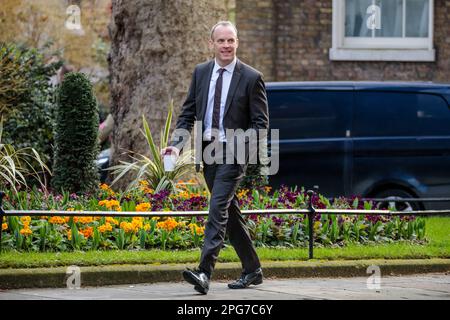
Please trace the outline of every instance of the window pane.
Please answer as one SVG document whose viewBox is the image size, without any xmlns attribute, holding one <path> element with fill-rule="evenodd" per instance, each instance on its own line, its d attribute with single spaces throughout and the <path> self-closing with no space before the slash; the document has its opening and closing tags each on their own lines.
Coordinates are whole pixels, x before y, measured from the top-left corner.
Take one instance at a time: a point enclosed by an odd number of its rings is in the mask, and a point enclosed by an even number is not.
<svg viewBox="0 0 450 320">
<path fill-rule="evenodd" d="M 356 96 L 356 103 L 354 115 L 354 135 L 358 137 L 402 136 L 415 136 L 417 128 L 417 95 L 405 93 L 377 92 L 358 92 Z"/>
<path fill-rule="evenodd" d="M 418 94 L 418 109 L 417 114 L 419 122 L 419 135 L 445 135 L 450 136 L 450 109 L 445 100 L 438 96 L 427 94 Z"/>
<path fill-rule="evenodd" d="M 406 37 L 428 37 L 429 13 L 429 0 L 408 0 L 406 6 Z"/>
<path fill-rule="evenodd" d="M 348 37 L 372 37 L 372 29 L 369 29 L 370 21 L 374 19 L 375 33 L 375 37 L 402 37 L 403 19 L 403 0 L 346 0 L 345 5 L 345 10 L 346 14 L 345 19 L 345 35 Z M 371 9 L 373 4 L 375 4 L 376 8 L 373 12 Z"/>
<path fill-rule="evenodd" d="M 345 0 L 345 36 L 350 37 L 371 37 L 371 30 L 367 28 L 367 20 L 369 16 L 366 12 L 368 7 L 372 5 L 372 0 Z"/>
<path fill-rule="evenodd" d="M 280 139 L 298 139 L 321 138 L 344 137 L 351 120 L 351 109 L 353 98 L 353 92 L 325 91 L 310 91 L 299 90 L 295 91 L 268 91 L 268 98 L 271 129 L 280 129 Z"/>
<path fill-rule="evenodd" d="M 429 94 L 401 93 L 381 92 L 358 92 L 356 95 L 356 102 L 354 121 L 354 136 L 359 137 L 402 136 L 411 136 L 450 135 L 450 108 L 444 99 L 440 96 Z"/>
<path fill-rule="evenodd" d="M 403 0 L 376 0 L 375 3 L 376 6 L 380 7 L 381 11 L 381 29 L 376 29 L 375 34 L 376 37 L 402 37 L 403 15 Z"/>
</svg>

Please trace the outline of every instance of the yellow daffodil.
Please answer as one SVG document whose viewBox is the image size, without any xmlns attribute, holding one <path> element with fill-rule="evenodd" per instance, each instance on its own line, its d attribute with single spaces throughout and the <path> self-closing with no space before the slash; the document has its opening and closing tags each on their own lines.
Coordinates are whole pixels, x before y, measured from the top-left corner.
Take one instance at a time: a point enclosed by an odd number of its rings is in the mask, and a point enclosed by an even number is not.
<svg viewBox="0 0 450 320">
<path fill-rule="evenodd" d="M 246 196 L 249 191 L 248 189 L 243 189 L 237 194 L 239 195 L 237 195 L 239 199 L 240 199 Z"/>
<path fill-rule="evenodd" d="M 124 230 L 126 234 L 127 233 L 130 233 L 134 231 L 135 229 L 135 228 L 132 223 L 126 222 L 124 221 L 120 223 L 120 228 Z"/>
<path fill-rule="evenodd" d="M 106 217 L 106 223 L 115 224 L 113 225 L 118 225 L 119 223 L 117 220 L 112 217 Z"/>
<path fill-rule="evenodd" d="M 190 229 L 192 234 L 197 233 L 195 234 L 200 235 L 204 234 L 205 227 L 202 227 L 192 223 L 191 222 L 188 226 Z"/>
<path fill-rule="evenodd" d="M 98 202 L 99 207 L 100 206 L 103 206 L 107 208 L 108 209 L 112 209 L 118 211 L 120 211 L 116 209 L 119 208 L 120 208 L 120 204 L 118 200 L 102 200 Z"/>
<path fill-rule="evenodd" d="M 108 195 L 114 196 L 115 194 L 115 192 L 106 184 L 101 184 L 100 187 L 101 190 L 106 191 Z"/>
<path fill-rule="evenodd" d="M 24 228 L 20 230 L 20 234 L 24 236 L 28 236 L 32 234 L 32 230 L 28 228 Z"/>
<path fill-rule="evenodd" d="M 203 235 L 204 233 L 205 227 L 196 227 L 196 234 L 199 235 Z"/>
<path fill-rule="evenodd" d="M 140 185 L 144 187 L 144 186 L 148 186 L 149 182 L 148 184 L 148 181 L 144 180 L 140 180 L 139 183 Z"/>
<path fill-rule="evenodd" d="M 83 234 L 84 237 L 87 238 L 91 237 L 93 233 L 93 227 L 86 227 L 88 228 L 82 229 L 80 230 L 81 234 Z"/>
<path fill-rule="evenodd" d="M 176 220 L 172 218 L 169 218 L 164 221 L 160 222 L 157 223 L 157 228 L 164 229 L 170 232 L 171 231 L 178 226 L 178 224 Z"/>
<path fill-rule="evenodd" d="M 140 186 L 140 190 L 147 194 L 148 193 L 153 194 L 154 190 L 148 187 L 149 184 L 148 181 L 144 180 L 140 180 L 139 182 Z"/>
<path fill-rule="evenodd" d="M 133 231 L 137 232 L 139 229 L 143 227 L 143 218 L 141 217 L 133 217 L 132 221 L 131 223 L 133 227 Z"/>
<path fill-rule="evenodd" d="M 62 217 L 58 216 L 55 216 L 51 217 L 48 221 L 50 222 L 48 223 L 55 224 L 62 224 L 66 223 L 65 219 Z"/>
<path fill-rule="evenodd" d="M 98 229 L 100 233 L 104 233 L 108 231 L 112 231 L 112 225 L 109 223 L 105 223 L 105 224 L 98 227 Z"/>
<path fill-rule="evenodd" d="M 107 205 L 109 202 L 109 200 L 102 200 L 98 202 L 99 207 L 100 206 L 104 206 L 107 207 Z"/>
<path fill-rule="evenodd" d="M 20 219 L 22 223 L 28 223 L 28 225 L 31 221 L 31 217 L 29 216 L 22 216 Z"/>
<path fill-rule="evenodd" d="M 93 222 L 94 220 L 92 216 L 87 216 L 89 217 L 81 217 L 79 218 L 79 222 L 83 224 L 88 224 Z"/>
<path fill-rule="evenodd" d="M 136 207 L 136 211 L 142 212 L 149 211 L 150 207 L 151 209 L 151 204 L 146 202 L 142 203 L 139 203 Z"/>
</svg>

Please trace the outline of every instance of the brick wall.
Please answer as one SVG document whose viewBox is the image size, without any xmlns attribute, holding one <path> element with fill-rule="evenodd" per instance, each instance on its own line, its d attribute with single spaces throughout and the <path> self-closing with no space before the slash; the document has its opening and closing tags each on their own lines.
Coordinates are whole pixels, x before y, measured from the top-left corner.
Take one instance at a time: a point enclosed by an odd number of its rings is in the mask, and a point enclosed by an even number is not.
<svg viewBox="0 0 450 320">
<path fill-rule="evenodd" d="M 329 50 L 332 45 L 332 0 L 326 0 L 236 0 L 236 22 L 239 32 L 240 46 L 238 50 L 238 55 L 241 59 L 263 72 L 267 81 L 374 80 L 396 80 L 450 82 L 450 0 L 434 0 L 434 47 L 436 51 L 436 62 L 403 62 L 329 61 Z"/>
<path fill-rule="evenodd" d="M 236 0 L 236 26 L 238 30 L 239 46 L 238 51 L 238 55 L 241 60 L 259 69 L 265 76 L 267 80 L 273 77 L 273 62 L 276 57 L 276 53 L 274 43 L 275 35 L 274 7 L 272 0 L 260 0 L 258 1 Z"/>
</svg>

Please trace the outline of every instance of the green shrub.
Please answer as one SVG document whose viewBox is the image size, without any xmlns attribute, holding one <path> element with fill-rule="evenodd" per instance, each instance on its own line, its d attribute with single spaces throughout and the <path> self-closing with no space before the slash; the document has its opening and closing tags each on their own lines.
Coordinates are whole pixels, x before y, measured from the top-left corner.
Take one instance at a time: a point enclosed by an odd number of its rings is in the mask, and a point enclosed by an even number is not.
<svg viewBox="0 0 450 320">
<path fill-rule="evenodd" d="M 42 187 L 45 187 L 45 181 L 40 178 L 42 173 L 50 173 L 49 169 L 42 161 L 39 154 L 32 148 L 23 148 L 17 149 L 12 145 L 2 143 L 2 119 L 0 116 L 0 190 L 12 189 L 15 193 L 19 190 L 15 187 L 28 187 L 27 180 L 31 177 L 35 178 L 37 182 L 39 182 Z M 37 171 L 30 163 L 35 162 L 39 164 L 41 170 Z"/>
<path fill-rule="evenodd" d="M 0 114 L 4 115 L 3 138 L 4 143 L 13 145 L 17 148 L 34 148 L 41 156 L 43 162 L 51 168 L 52 156 L 54 113 L 55 108 L 54 101 L 54 89 L 49 81 L 51 76 L 55 74 L 57 69 L 61 66 L 62 61 L 46 64 L 43 54 L 32 48 L 19 47 L 13 44 L 7 44 L 1 43 L 0 48 L 0 101 Z M 41 165 L 36 161 L 32 160 L 31 164 L 36 171 L 40 170 Z"/>
<path fill-rule="evenodd" d="M 64 190 L 77 193 L 90 192 L 97 188 L 99 182 L 98 173 L 95 162 L 98 152 L 98 133 L 99 119 L 97 102 L 90 82 L 84 74 L 71 72 L 65 75 L 64 79 L 57 93 L 57 111 L 55 137 L 55 146 L 54 177 L 52 181 L 53 187 L 58 190 Z"/>
<path fill-rule="evenodd" d="M 0 78 L 0 114 L 7 116 L 11 114 L 16 106 L 20 105 L 21 101 L 28 100 L 29 90 L 27 90 L 28 79 L 26 78 L 27 70 L 32 63 L 23 52 L 13 45 L 8 45 L 0 42 L 0 74 L 2 75 Z"/>
</svg>

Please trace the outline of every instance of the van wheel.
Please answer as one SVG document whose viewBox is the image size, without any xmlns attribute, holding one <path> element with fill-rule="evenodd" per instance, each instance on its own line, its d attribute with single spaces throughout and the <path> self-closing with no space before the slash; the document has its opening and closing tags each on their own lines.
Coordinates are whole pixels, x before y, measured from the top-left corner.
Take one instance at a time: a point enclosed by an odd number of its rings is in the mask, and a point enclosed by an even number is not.
<svg viewBox="0 0 450 320">
<path fill-rule="evenodd" d="M 386 210 L 386 209 L 398 211 L 416 211 L 421 210 L 420 204 L 417 202 L 410 202 L 406 201 L 404 202 L 390 201 L 382 202 L 377 202 L 376 207 L 377 209 Z M 412 194 L 400 189 L 392 189 L 386 190 L 375 194 L 374 198 L 384 198 L 387 200 L 398 200 L 404 198 L 415 198 Z"/>
</svg>

